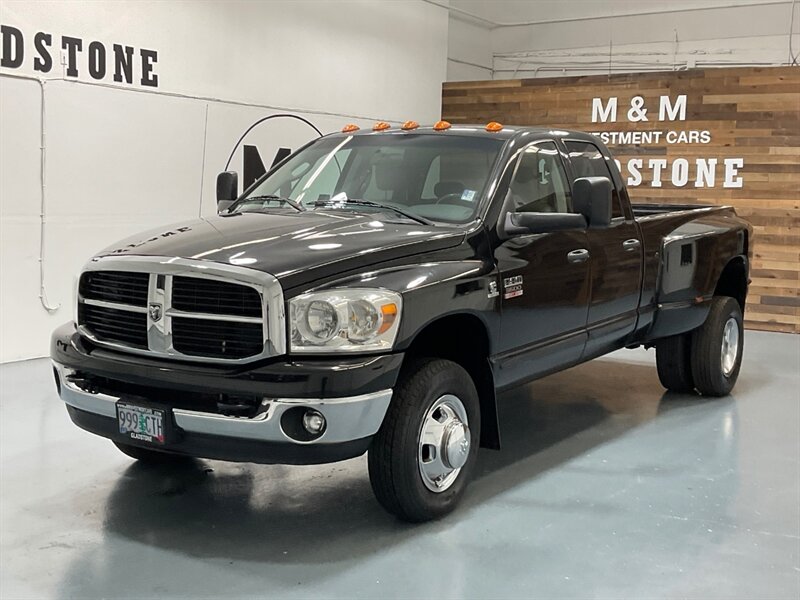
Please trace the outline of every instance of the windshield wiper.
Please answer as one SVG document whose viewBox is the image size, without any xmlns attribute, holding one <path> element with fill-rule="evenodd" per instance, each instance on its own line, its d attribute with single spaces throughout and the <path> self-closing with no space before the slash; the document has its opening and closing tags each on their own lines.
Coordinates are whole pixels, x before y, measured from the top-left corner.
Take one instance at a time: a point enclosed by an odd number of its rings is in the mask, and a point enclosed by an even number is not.
<svg viewBox="0 0 800 600">
<path fill-rule="evenodd" d="M 308 210 L 301 204 L 289 198 L 276 195 L 258 195 L 245 198 L 240 206 L 245 206 L 250 201 L 272 201 L 287 205 L 300 212 Z"/>
<path fill-rule="evenodd" d="M 392 211 L 409 219 L 418 223 L 426 225 L 433 225 L 433 222 L 427 219 L 391 205 L 360 199 L 348 199 L 342 200 L 332 200 L 314 203 L 318 207 L 334 206 L 341 204 L 367 207 Z"/>
</svg>

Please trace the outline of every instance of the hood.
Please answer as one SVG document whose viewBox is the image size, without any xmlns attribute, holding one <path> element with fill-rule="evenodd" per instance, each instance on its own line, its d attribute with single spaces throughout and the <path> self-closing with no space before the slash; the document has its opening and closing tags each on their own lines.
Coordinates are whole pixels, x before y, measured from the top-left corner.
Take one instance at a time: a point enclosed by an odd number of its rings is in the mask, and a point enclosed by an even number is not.
<svg viewBox="0 0 800 600">
<path fill-rule="evenodd" d="M 290 287 L 334 274 L 412 255 L 451 247 L 460 244 L 465 234 L 458 226 L 431 226 L 410 222 L 398 222 L 379 220 L 376 215 L 365 215 L 361 213 L 314 211 L 291 213 L 273 211 L 268 213 L 243 213 L 226 216 L 215 216 L 169 226 L 134 236 L 109 247 L 97 255 L 139 255 L 189 258 L 247 267 L 270 273 L 282 280 L 291 279 Z"/>
</svg>

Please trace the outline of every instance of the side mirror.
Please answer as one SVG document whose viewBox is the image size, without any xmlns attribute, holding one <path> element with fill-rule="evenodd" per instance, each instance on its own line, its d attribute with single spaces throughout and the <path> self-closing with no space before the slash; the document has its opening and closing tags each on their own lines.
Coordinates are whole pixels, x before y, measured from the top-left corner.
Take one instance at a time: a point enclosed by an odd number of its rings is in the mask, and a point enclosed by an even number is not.
<svg viewBox="0 0 800 600">
<path fill-rule="evenodd" d="M 218 208 L 218 212 L 225 210 L 238 198 L 238 174 L 234 171 L 226 171 L 218 174 L 216 184 L 216 193 Z"/>
<path fill-rule="evenodd" d="M 612 183 L 607 177 L 586 177 L 575 179 L 573 187 L 573 206 L 575 210 L 585 217 L 591 228 L 599 228 L 606 227 L 611 223 L 612 207 Z"/>
<path fill-rule="evenodd" d="M 587 224 L 583 214 L 565 213 L 506 212 L 503 228 L 506 237 L 520 235 L 546 233 L 558 231 L 585 228 Z"/>
</svg>

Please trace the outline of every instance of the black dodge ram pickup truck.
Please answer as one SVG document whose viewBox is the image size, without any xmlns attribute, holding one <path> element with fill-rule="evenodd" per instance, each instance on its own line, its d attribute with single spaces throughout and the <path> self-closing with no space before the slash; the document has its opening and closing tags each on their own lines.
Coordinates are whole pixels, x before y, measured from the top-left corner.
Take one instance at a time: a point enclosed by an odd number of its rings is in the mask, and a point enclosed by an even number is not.
<svg viewBox="0 0 800 600">
<path fill-rule="evenodd" d="M 627 346 L 656 346 L 659 379 L 669 390 L 713 396 L 728 395 L 738 377 L 743 351 L 742 321 L 748 282 L 751 229 L 730 207 L 632 205 L 622 177 L 603 143 L 584 133 L 498 125 L 421 127 L 410 121 L 398 129 L 381 122 L 368 132 L 353 126 L 314 141 L 282 161 L 236 198 L 236 173 L 221 173 L 217 182 L 220 214 L 133 237 L 92 257 L 79 278 L 76 319 L 53 332 L 51 351 L 58 391 L 76 425 L 113 441 L 124 453 L 143 461 L 176 461 L 188 456 L 261 463 L 309 464 L 336 461 L 368 453 L 369 476 L 382 506 L 405 520 L 421 521 L 447 514 L 461 498 L 475 464 L 478 446 L 500 449 L 496 400 L 498 392 Z"/>
</svg>

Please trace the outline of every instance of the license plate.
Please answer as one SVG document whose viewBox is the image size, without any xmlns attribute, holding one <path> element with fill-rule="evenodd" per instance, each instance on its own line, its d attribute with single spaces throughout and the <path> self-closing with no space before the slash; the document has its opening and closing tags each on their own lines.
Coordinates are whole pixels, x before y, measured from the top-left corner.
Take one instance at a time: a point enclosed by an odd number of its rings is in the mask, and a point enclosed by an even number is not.
<svg viewBox="0 0 800 600">
<path fill-rule="evenodd" d="M 133 440 L 160 445 L 165 443 L 165 411 L 159 409 L 118 402 L 116 406 L 119 432 Z"/>
</svg>

